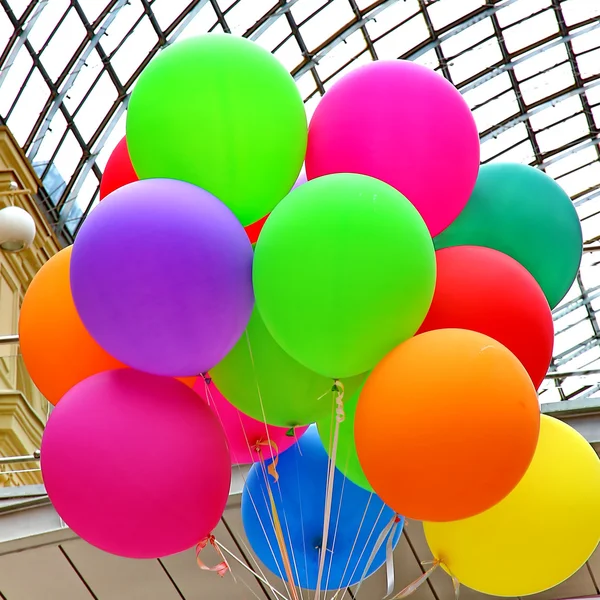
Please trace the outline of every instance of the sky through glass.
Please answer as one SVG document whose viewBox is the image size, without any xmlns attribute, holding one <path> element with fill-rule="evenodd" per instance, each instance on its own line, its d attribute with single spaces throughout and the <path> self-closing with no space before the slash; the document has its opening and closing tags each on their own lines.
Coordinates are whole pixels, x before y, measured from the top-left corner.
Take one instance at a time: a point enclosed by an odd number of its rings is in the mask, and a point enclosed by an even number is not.
<svg viewBox="0 0 600 600">
<path fill-rule="evenodd" d="M 69 242 L 91 208 L 97 203 L 99 183 L 108 156 L 125 131 L 125 114 L 129 95 L 141 70 L 164 44 L 209 31 L 223 31 L 251 38 L 275 54 L 295 78 L 310 116 L 323 93 L 345 72 L 374 59 L 406 58 L 440 71 L 460 89 L 474 113 L 482 141 L 482 161 L 518 161 L 539 167 L 557 180 L 570 195 L 581 218 L 586 249 L 579 277 L 561 305 L 554 311 L 556 332 L 553 371 L 579 374 L 545 381 L 542 402 L 600 396 L 600 374 L 581 375 L 580 370 L 600 369 L 600 331 L 595 312 L 600 306 L 600 173 L 598 125 L 600 121 L 600 3 L 596 0 L 53 0 L 0 0 L 0 116 L 5 120 L 44 183 L 46 208 L 57 229 Z"/>
</svg>

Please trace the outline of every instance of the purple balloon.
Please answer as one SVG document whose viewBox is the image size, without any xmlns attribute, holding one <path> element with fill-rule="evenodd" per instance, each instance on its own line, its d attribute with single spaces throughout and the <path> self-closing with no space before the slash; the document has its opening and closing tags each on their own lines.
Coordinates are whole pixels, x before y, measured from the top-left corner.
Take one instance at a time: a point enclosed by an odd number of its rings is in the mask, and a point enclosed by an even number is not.
<svg viewBox="0 0 600 600">
<path fill-rule="evenodd" d="M 179 376 L 194 376 L 208 371 L 228 353 L 246 328 L 254 303 L 252 284 L 252 247 L 241 224 L 227 207 L 207 191 L 186 182 L 164 179 L 150 179 L 131 183 L 112 192 L 90 214 L 81 227 L 73 247 L 70 269 L 72 294 L 78 312 L 89 333 L 111 355 L 133 368 L 158 375 Z"/>
<path fill-rule="evenodd" d="M 307 183 L 307 178 L 304 164 L 297 179 L 292 188 L 292 190 L 296 189 L 298 187 L 303 184 Z"/>
</svg>

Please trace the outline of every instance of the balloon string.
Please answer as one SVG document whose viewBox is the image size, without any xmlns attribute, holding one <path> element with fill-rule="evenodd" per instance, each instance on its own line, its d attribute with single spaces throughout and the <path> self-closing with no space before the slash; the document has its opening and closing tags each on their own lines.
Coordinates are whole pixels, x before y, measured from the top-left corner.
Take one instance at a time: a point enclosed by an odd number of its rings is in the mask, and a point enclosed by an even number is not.
<svg viewBox="0 0 600 600">
<path fill-rule="evenodd" d="M 273 587 L 266 578 L 260 569 L 260 574 L 250 567 L 225 546 L 216 540 L 215 543 L 225 552 L 241 566 L 254 576 L 258 580 L 271 590 L 271 592 L 277 597 L 282 600 L 289 600 L 286 596 Z M 239 540 L 245 545 L 247 550 L 250 550 L 242 539 Z M 243 578 L 241 582 L 244 582 Z"/>
<path fill-rule="evenodd" d="M 443 565 L 442 561 L 438 559 L 431 561 L 422 561 L 421 566 L 431 565 L 421 576 L 407 586 L 390 600 L 398 600 L 406 598 L 414 593 L 422 584 L 426 582 L 437 568 Z M 460 592 L 460 583 L 456 577 L 450 573 L 452 579 L 454 591 L 455 600 L 459 600 Z"/>
<path fill-rule="evenodd" d="M 257 375 L 257 371 L 250 338 L 247 329 L 245 332 L 245 336 L 249 354 L 251 361 L 254 378 L 262 415 L 262 419 L 265 426 L 266 435 L 269 443 L 271 442 L 269 428 L 267 422 L 264 403 Z M 292 558 L 298 579 L 299 579 L 297 564 L 294 552 L 288 525 L 286 518 L 285 523 L 288 534 L 288 538 L 290 542 L 290 547 L 292 554 Z M 294 585 L 292 580 L 290 580 L 290 585 Z M 302 591 L 300 588 L 300 594 L 302 598 Z M 281 496 L 281 491 L 279 488 L 280 498 Z M 262 467 L 264 468 L 264 461 Z M 267 480 L 267 486 L 269 485 Z M 276 478 L 276 483 L 278 478 Z"/>
<path fill-rule="evenodd" d="M 352 546 L 345 565 L 340 581 L 344 582 L 349 568 L 353 558 L 355 555 L 355 550 L 357 546 L 358 540 L 362 531 L 369 508 L 374 495 L 375 494 L 371 493 L 363 511 L 360 523 L 355 535 Z M 341 589 L 336 592 L 331 600 L 336 600 L 341 591 L 342 593 L 341 600 L 345 597 L 348 587 L 346 586 L 343 590 Z M 352 579 L 363 554 L 361 553 L 354 568 L 350 574 L 349 579 Z M 382 504 L 381 511 L 382 511 L 384 507 Z M 370 533 L 367 542 L 370 540 Z M 363 552 L 366 545 L 363 546 Z"/>
<path fill-rule="evenodd" d="M 261 518 L 252 494 L 246 485 L 246 477 L 238 464 L 242 478 L 250 500 L 254 508 L 255 512 L 273 558 L 277 565 L 277 556 L 274 549 L 271 544 L 267 535 L 266 527 Z M 200 375 L 204 383 L 205 393 L 209 405 L 216 413 L 222 426 L 224 427 L 218 408 L 211 391 L 212 380 L 208 372 Z M 250 453 L 256 450 L 256 444 L 251 447 L 244 425 L 238 410 L 238 417 L 240 421 L 240 425 L 243 431 L 247 447 Z M 270 439 L 262 445 L 268 445 L 272 447 L 277 451 L 277 446 L 271 443 Z M 280 570 L 279 574 L 284 582 L 287 591 L 290 592 L 283 576 Z M 266 430 L 267 437 L 269 437 L 268 428 Z M 271 452 L 272 458 L 276 458 Z"/>
<path fill-rule="evenodd" d="M 360 581 L 354 595 L 357 596 L 362 585 L 377 555 L 385 543 L 386 545 L 386 564 L 387 586 L 387 592 L 385 598 L 391 595 L 395 586 L 394 564 L 393 557 L 393 541 L 398 529 L 402 530 L 404 522 L 400 516 L 395 515 L 388 523 L 381 532 L 375 543 L 363 570 Z"/>
<path fill-rule="evenodd" d="M 262 466 L 266 466 L 264 462 L 264 458 L 262 454 L 262 447 L 266 446 L 272 449 L 271 454 L 271 463 L 266 467 L 267 471 L 273 478 L 275 483 L 277 483 L 279 479 L 279 475 L 277 469 L 279 459 L 278 452 L 278 448 L 277 443 L 270 439 L 266 440 L 257 440 L 252 449 L 259 454 Z"/>
<path fill-rule="evenodd" d="M 214 535 L 210 534 L 198 542 L 196 546 L 196 561 L 201 570 L 216 572 L 220 577 L 224 577 L 227 572 L 230 572 L 230 567 L 220 548 L 217 544 Z M 209 543 L 212 546 L 221 559 L 220 563 L 212 567 L 207 566 L 201 559 L 200 555 Z"/>
<path fill-rule="evenodd" d="M 336 395 L 335 400 L 336 408 L 336 415 L 333 435 L 332 450 L 329 461 L 329 467 L 327 477 L 327 484 L 324 515 L 323 530 L 318 572 L 315 595 L 315 600 L 320 600 L 321 585 L 325 563 L 331 514 L 335 468 L 340 424 L 345 420 L 345 413 L 343 405 L 344 391 L 344 386 L 341 381 L 335 380 L 332 390 Z"/>
<path fill-rule="evenodd" d="M 273 518 L 273 525 L 276 538 L 280 551 L 286 575 L 292 596 L 292 600 L 298 600 L 298 595 L 294 579 L 290 560 L 285 541 L 285 539 L 269 479 L 265 477 L 268 496 Z M 275 457 L 267 469 L 269 473 L 277 483 L 279 477 L 276 470 Z M 266 467 L 261 445 L 257 445 L 257 449 L 263 469 Z M 270 439 L 267 445 L 275 444 Z"/>
</svg>

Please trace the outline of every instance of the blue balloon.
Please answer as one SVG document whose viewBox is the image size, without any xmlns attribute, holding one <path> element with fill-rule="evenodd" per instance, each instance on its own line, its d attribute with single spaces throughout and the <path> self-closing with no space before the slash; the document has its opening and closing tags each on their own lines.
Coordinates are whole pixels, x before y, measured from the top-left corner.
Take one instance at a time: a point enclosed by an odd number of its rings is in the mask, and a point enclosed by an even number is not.
<svg viewBox="0 0 600 600">
<path fill-rule="evenodd" d="M 268 475 L 285 539 L 295 584 L 305 589 L 316 590 L 322 538 L 328 464 L 328 455 L 320 440 L 316 427 L 312 425 L 296 444 L 281 454 L 277 468 L 279 479 L 278 484 Z M 353 483 L 336 469 L 334 479 L 333 496 L 326 558 L 321 584 L 321 590 L 334 590 L 356 584 L 360 581 L 380 535 L 396 514 L 376 496 Z M 250 469 L 242 495 L 241 512 L 244 529 L 251 546 L 257 556 L 272 573 L 285 580 L 284 565 L 276 539 L 264 472 L 259 462 Z M 371 575 L 386 562 L 386 544 L 382 543 L 366 574 Z M 401 517 L 392 541 L 395 548 L 401 534 L 404 519 Z"/>
</svg>

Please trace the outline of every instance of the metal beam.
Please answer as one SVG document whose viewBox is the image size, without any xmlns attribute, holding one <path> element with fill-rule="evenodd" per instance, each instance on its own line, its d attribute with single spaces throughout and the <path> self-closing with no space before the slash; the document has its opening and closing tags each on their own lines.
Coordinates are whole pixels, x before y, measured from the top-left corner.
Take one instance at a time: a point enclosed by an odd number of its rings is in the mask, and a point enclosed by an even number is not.
<svg viewBox="0 0 600 600">
<path fill-rule="evenodd" d="M 554 417 L 563 421 L 575 429 L 593 446 L 598 450 L 600 449 L 600 399 L 587 399 L 581 400 L 571 400 L 567 402 L 562 402 L 542 404 L 541 409 L 543 414 Z"/>
<path fill-rule="evenodd" d="M 28 158 L 32 163 L 37 155 L 44 138 L 56 113 L 57 113 L 67 94 L 74 84 L 80 72 L 85 65 L 87 60 L 100 41 L 103 36 L 116 17 L 118 12 L 129 0 L 119 0 L 113 8 L 102 25 L 97 30 L 78 59 L 57 96 L 52 99 L 52 104 L 46 114 L 41 127 L 37 133 L 35 141 L 31 145 L 28 154 Z"/>
</svg>

